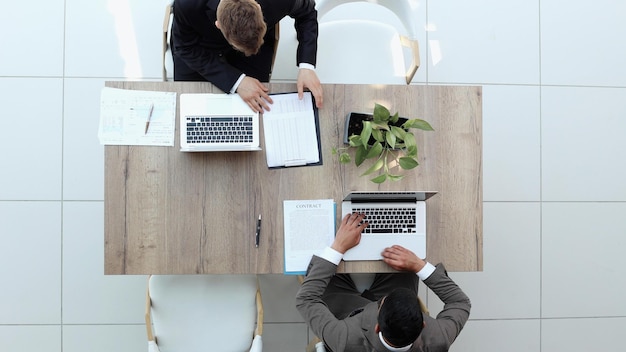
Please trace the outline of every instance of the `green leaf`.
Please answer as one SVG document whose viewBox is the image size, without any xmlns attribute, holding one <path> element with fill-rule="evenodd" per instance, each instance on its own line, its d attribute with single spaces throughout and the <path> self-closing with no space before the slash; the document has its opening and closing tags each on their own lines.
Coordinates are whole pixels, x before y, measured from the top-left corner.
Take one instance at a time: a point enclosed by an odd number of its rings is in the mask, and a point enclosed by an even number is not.
<svg viewBox="0 0 626 352">
<path fill-rule="evenodd" d="M 352 147 L 359 147 L 357 146 L 363 145 L 360 135 L 353 135 L 349 137 L 349 145 Z"/>
<path fill-rule="evenodd" d="M 368 154 L 364 157 L 367 159 L 380 156 L 383 150 L 382 144 L 380 142 L 376 142 L 369 150 L 367 153 Z"/>
<path fill-rule="evenodd" d="M 410 128 L 414 128 L 427 131 L 434 131 L 434 130 L 430 124 L 426 121 L 421 119 L 411 119 L 407 121 L 401 126 L 406 129 Z"/>
<path fill-rule="evenodd" d="M 391 126 L 391 133 L 396 136 L 396 137 L 402 141 L 404 141 L 406 133 L 407 132 L 403 129 L 399 127 L 395 126 Z"/>
<path fill-rule="evenodd" d="M 401 180 L 404 176 L 405 175 L 393 175 L 389 174 L 388 173 L 387 178 L 392 181 L 397 181 Z"/>
<path fill-rule="evenodd" d="M 405 137 L 404 142 L 407 149 L 410 148 L 414 147 L 417 148 L 416 141 L 414 135 L 411 133 L 409 132 L 405 134 Z"/>
<path fill-rule="evenodd" d="M 379 142 L 383 142 L 384 141 L 383 134 L 380 130 L 372 130 L 372 133 L 371 133 L 375 140 Z"/>
<path fill-rule="evenodd" d="M 390 148 L 395 148 L 396 139 L 396 135 L 392 133 L 386 133 L 386 141 Z"/>
<path fill-rule="evenodd" d="M 349 154 L 344 152 L 339 155 L 339 161 L 344 164 L 346 164 L 350 162 L 351 160 L 351 158 Z"/>
<path fill-rule="evenodd" d="M 378 176 L 371 179 L 372 182 L 379 184 L 383 183 L 386 180 L 387 176 L 386 174 L 382 174 Z"/>
<path fill-rule="evenodd" d="M 367 154 L 367 148 L 364 146 L 362 145 L 358 147 L 355 153 L 355 164 L 357 167 L 361 165 L 365 159 L 365 157 Z"/>
<path fill-rule="evenodd" d="M 370 138 L 370 137 L 372 133 L 372 126 L 370 121 L 363 121 L 363 128 L 361 132 L 360 136 L 362 143 L 362 144 L 366 144 Z"/>
<path fill-rule="evenodd" d="M 405 149 L 405 155 L 406 157 L 417 158 L 418 151 L 417 146 L 411 146 Z"/>
<path fill-rule="evenodd" d="M 380 104 L 376 103 L 374 109 L 373 115 L 373 119 L 376 123 L 377 122 L 389 121 L 390 117 L 390 113 L 388 109 Z"/>
<path fill-rule="evenodd" d="M 399 114 L 397 112 L 391 117 L 390 121 L 394 124 L 396 124 L 398 122 L 399 118 Z"/>
<path fill-rule="evenodd" d="M 382 159 L 378 159 L 372 166 L 361 175 L 362 176 L 368 175 L 382 168 L 384 164 L 384 163 Z"/>
<path fill-rule="evenodd" d="M 400 157 L 399 160 L 400 167 L 405 170 L 413 169 L 419 165 L 417 161 L 417 160 L 414 159 L 410 157 Z"/>
<path fill-rule="evenodd" d="M 388 131 L 390 129 L 388 123 L 386 122 L 372 122 L 372 128 L 375 130 L 384 130 Z"/>
</svg>

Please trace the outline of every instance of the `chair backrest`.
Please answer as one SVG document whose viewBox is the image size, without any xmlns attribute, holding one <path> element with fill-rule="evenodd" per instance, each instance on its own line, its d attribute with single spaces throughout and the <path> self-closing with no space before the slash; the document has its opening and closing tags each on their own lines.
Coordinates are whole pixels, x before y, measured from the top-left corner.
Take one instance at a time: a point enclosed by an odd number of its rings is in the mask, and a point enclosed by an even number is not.
<svg viewBox="0 0 626 352">
<path fill-rule="evenodd" d="M 278 49 L 280 37 L 280 22 L 275 24 L 275 35 L 274 50 L 271 65 L 270 78 L 270 80 L 272 75 L 274 68 L 276 60 Z"/>
<path fill-rule="evenodd" d="M 316 0 L 316 8 L 318 12 L 319 30 L 317 63 L 316 67 L 321 83 L 384 84 L 410 84 L 420 65 L 420 56 L 417 36 L 424 31 L 419 29 L 419 0 Z M 278 63 L 272 77 L 276 80 L 296 80 L 298 72 L 295 57 L 297 41 L 292 18 L 282 19 L 281 44 L 278 48 L 277 59 Z M 353 60 L 349 65 L 347 60 Z M 358 56 L 353 53 L 363 54 Z"/>
<path fill-rule="evenodd" d="M 262 335 L 262 306 L 256 275 L 154 275 L 149 278 L 147 300 L 146 320 L 149 344 L 151 339 L 155 341 L 160 352 L 184 351 L 188 352 L 213 351 L 234 351 L 241 352 L 250 350 L 254 336 Z M 153 337 L 150 331 L 154 331 Z M 255 333 L 255 322 L 257 327 Z"/>
<path fill-rule="evenodd" d="M 283 80 L 295 81 L 297 77 L 298 71 L 296 60 L 296 51 L 298 43 L 294 26 L 294 19 L 288 16 L 281 20 L 279 28 L 277 26 L 277 32 L 280 31 L 280 42 L 275 52 L 275 63 L 273 68 L 271 77 L 272 81 Z"/>
<path fill-rule="evenodd" d="M 370 5 L 377 5 L 387 9 L 393 13 L 404 27 L 404 31 L 400 31 L 400 33 L 405 35 L 411 39 L 417 39 L 420 30 L 418 22 L 418 12 L 420 5 L 420 0 L 316 0 L 316 9 L 318 12 L 318 18 L 320 21 L 324 21 L 324 17 L 330 12 L 337 7 L 349 3 L 366 2 Z M 355 19 L 362 19 L 360 12 Z"/>
<path fill-rule="evenodd" d="M 341 20 L 320 23 L 319 28 L 317 75 L 322 83 L 349 84 L 409 84 L 419 65 L 419 51 L 417 43 L 398 33 L 394 27 L 380 22 L 365 20 Z M 410 62 L 407 69 L 406 61 Z"/>
<path fill-rule="evenodd" d="M 165 13 L 163 22 L 162 45 L 162 81 L 168 81 L 168 79 L 173 78 L 173 60 L 170 46 L 171 30 L 172 23 L 173 19 L 173 3 L 169 2 L 165 8 Z"/>
</svg>

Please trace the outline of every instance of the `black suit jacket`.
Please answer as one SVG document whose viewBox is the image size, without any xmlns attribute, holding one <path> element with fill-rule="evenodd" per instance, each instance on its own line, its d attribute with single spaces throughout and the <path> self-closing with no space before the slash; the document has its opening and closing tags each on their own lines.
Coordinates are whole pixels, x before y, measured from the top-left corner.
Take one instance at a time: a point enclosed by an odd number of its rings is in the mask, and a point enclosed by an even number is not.
<svg viewBox="0 0 626 352">
<path fill-rule="evenodd" d="M 248 57 L 232 48 L 215 24 L 216 18 L 216 11 L 219 0 L 175 0 L 174 5 L 174 19 L 172 27 L 172 51 L 175 62 L 183 62 L 192 71 L 196 72 L 205 79 L 227 93 L 243 73 L 258 79 L 263 82 L 268 82 L 271 69 L 271 63 L 274 52 L 275 34 L 275 28 L 277 23 L 286 16 L 294 18 L 299 43 L 296 56 L 297 60 L 295 64 L 302 63 L 316 64 L 318 26 L 314 0 L 256 0 L 261 6 L 267 27 L 264 43 L 258 54 Z"/>
</svg>

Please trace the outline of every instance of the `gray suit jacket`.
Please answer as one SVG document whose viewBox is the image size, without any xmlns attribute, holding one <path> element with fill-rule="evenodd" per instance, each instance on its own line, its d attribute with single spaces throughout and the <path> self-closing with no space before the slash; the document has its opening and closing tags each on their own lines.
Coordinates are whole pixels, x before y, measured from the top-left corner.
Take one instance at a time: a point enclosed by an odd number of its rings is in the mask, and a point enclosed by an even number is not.
<svg viewBox="0 0 626 352">
<path fill-rule="evenodd" d="M 322 300 L 322 296 L 331 278 L 335 274 L 337 266 L 317 256 L 313 256 L 308 269 L 307 275 L 296 297 L 296 307 L 314 333 L 323 341 L 327 348 L 335 352 L 387 351 L 380 341 L 374 329 L 377 322 L 378 308 L 378 302 L 373 302 L 366 305 L 361 313 L 341 320 L 337 319 Z M 469 317 L 471 305 L 469 298 L 462 291 L 448 276 L 443 265 L 439 264 L 429 278 L 423 282 L 445 303 L 443 310 L 434 318 L 424 314 L 425 327 L 410 351 L 447 351 L 460 332 Z"/>
</svg>

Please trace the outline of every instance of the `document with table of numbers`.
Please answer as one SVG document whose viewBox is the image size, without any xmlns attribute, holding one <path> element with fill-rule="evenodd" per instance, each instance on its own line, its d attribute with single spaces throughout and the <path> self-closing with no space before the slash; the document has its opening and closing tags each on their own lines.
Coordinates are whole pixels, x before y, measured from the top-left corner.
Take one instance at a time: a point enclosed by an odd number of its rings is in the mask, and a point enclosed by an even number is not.
<svg viewBox="0 0 626 352">
<path fill-rule="evenodd" d="M 298 93 L 284 93 L 270 94 L 273 102 L 270 106 L 270 111 L 264 112 L 262 117 L 267 164 L 269 168 L 277 168 L 312 165 L 322 165 L 319 129 L 319 115 L 312 94 L 304 91 L 303 99 L 299 99 Z"/>
</svg>

